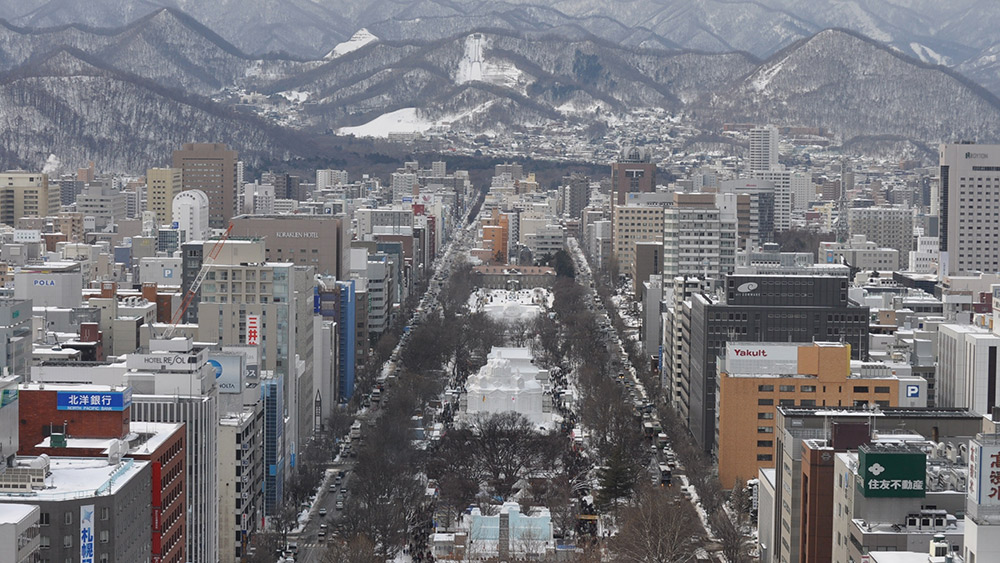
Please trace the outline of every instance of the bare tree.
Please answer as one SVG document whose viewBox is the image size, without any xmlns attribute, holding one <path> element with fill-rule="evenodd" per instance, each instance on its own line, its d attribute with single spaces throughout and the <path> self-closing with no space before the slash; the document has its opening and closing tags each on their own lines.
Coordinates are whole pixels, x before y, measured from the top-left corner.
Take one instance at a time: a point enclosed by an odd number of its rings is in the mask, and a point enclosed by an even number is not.
<svg viewBox="0 0 1000 563">
<path fill-rule="evenodd" d="M 551 437 L 537 433 L 529 420 L 519 413 L 508 411 L 502 413 L 478 416 L 473 423 L 473 432 L 475 436 L 473 454 L 480 470 L 487 478 L 490 485 L 498 496 L 505 499 L 510 495 L 516 482 L 542 467 L 551 466 L 555 461 L 554 457 L 560 453 L 557 447 L 553 448 Z"/>
<path fill-rule="evenodd" d="M 686 563 L 694 560 L 696 550 L 699 546 L 703 532 L 699 524 L 698 517 L 690 503 L 671 488 L 656 488 L 649 486 L 640 489 L 633 503 L 622 512 L 620 532 L 611 540 L 610 547 L 621 561 L 637 563 Z"/>
<path fill-rule="evenodd" d="M 748 539 L 734 524 L 724 509 L 720 508 L 712 514 L 710 521 L 712 528 L 722 547 L 722 551 L 729 563 L 746 563 L 750 560 Z"/>
<path fill-rule="evenodd" d="M 373 541 L 365 535 L 358 535 L 346 541 L 334 540 L 328 547 L 323 558 L 323 563 L 384 563 L 385 559 L 378 556 L 376 547 Z"/>
</svg>

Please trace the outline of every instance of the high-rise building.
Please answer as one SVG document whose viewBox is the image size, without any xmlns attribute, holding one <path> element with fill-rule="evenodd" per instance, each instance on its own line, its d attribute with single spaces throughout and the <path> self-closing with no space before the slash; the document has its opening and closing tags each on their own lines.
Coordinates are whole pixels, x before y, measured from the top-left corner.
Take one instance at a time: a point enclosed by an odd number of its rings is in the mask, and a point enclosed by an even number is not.
<svg viewBox="0 0 1000 563">
<path fill-rule="evenodd" d="M 42 173 L 19 171 L 7 171 L 0 174 L 0 223 L 13 226 L 20 217 L 43 217 L 56 214 L 60 211 L 61 189 L 59 185 L 55 184 L 50 188 L 47 175 Z"/>
<path fill-rule="evenodd" d="M 940 148 L 940 266 L 939 275 L 944 276 L 976 271 L 989 272 L 1000 271 L 1000 145 L 943 144 Z"/>
<path fill-rule="evenodd" d="M 738 221 L 736 204 L 739 198 L 736 194 L 692 193 L 674 193 L 674 205 L 666 210 L 663 233 L 664 275 L 670 278 L 677 276 L 698 276 L 719 278 L 734 271 L 737 246 Z"/>
<path fill-rule="evenodd" d="M 158 226 L 168 224 L 173 220 L 173 205 L 174 199 L 182 190 L 181 170 L 176 168 L 152 168 L 147 171 L 146 179 L 147 191 L 147 210 L 155 212 Z"/>
<path fill-rule="evenodd" d="M 611 164 L 612 200 L 612 208 L 618 205 L 626 205 L 627 194 L 641 192 L 654 192 L 656 187 L 656 165 L 651 162 L 651 155 L 648 150 L 635 147 L 629 147 L 623 150 L 618 161 Z"/>
<path fill-rule="evenodd" d="M 869 310 L 848 300 L 848 281 L 846 277 L 826 275 L 731 275 L 726 278 L 721 297 L 700 293 L 691 295 L 690 318 L 682 320 L 682 326 L 689 326 L 689 338 L 681 344 L 689 347 L 681 353 L 688 360 L 682 366 L 680 384 L 690 392 L 688 409 L 690 429 L 696 440 L 708 451 L 712 451 L 716 437 L 717 381 L 717 358 L 724 353 L 727 342 L 807 342 L 817 340 L 849 343 L 853 359 L 866 359 L 868 354 Z"/>
<path fill-rule="evenodd" d="M 914 232 L 914 218 L 913 209 L 906 207 L 882 207 L 850 208 L 848 212 L 850 235 L 863 235 L 878 246 L 896 249 L 899 253 L 900 269 L 908 269 L 909 252 L 913 250 Z"/>
<path fill-rule="evenodd" d="M 350 220 L 343 215 L 294 214 L 290 215 L 243 215 L 233 218 L 232 236 L 260 238 L 265 241 L 265 259 L 271 262 L 289 262 L 301 266 L 312 266 L 318 273 L 334 276 L 337 280 L 347 279 L 350 242 Z"/>
<path fill-rule="evenodd" d="M 768 171 L 777 167 L 778 163 L 778 132 L 776 127 L 769 125 L 751 129 L 749 133 L 749 158 L 748 169 L 751 173 L 757 171 Z"/>
<path fill-rule="evenodd" d="M 238 154 L 222 143 L 187 143 L 173 153 L 173 167 L 181 170 L 182 190 L 196 189 L 204 192 L 209 202 L 209 227 L 216 229 L 226 229 L 230 219 L 237 214 L 238 184 Z"/>
<path fill-rule="evenodd" d="M 776 406 L 828 406 L 832 408 L 876 405 L 880 407 L 927 407 L 927 383 L 923 378 L 893 373 L 891 366 L 874 363 L 851 365 L 849 344 L 836 342 L 789 343 L 743 342 L 727 344 L 719 369 L 719 407 L 717 415 L 718 441 L 718 472 L 720 483 L 741 483 L 756 476 L 759 468 L 774 468 L 774 418 Z"/>
<path fill-rule="evenodd" d="M 97 181 L 86 186 L 81 194 L 77 195 L 77 211 L 81 213 L 86 217 L 94 217 L 94 229 L 104 231 L 117 224 L 126 217 L 127 209 L 127 196 L 115 186 L 113 182 L 103 181 Z"/>
<path fill-rule="evenodd" d="M 633 274 L 635 269 L 636 249 L 636 244 L 649 242 L 662 243 L 664 232 L 664 207 L 655 205 L 621 205 L 614 208 L 613 215 L 614 227 L 613 253 L 621 274 Z M 639 286 L 643 280 L 635 279 L 634 283 Z"/>
<path fill-rule="evenodd" d="M 187 190 L 177 194 L 174 198 L 172 205 L 172 222 L 177 225 L 176 229 L 182 233 L 182 242 L 205 240 L 209 235 L 209 200 L 205 193 L 200 190 Z"/>
</svg>

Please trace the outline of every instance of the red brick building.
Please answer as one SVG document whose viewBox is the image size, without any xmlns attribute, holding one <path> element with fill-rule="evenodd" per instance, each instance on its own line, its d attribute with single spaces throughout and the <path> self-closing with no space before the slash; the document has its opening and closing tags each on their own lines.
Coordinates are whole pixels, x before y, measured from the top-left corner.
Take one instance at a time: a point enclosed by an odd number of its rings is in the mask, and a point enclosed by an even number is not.
<svg viewBox="0 0 1000 563">
<path fill-rule="evenodd" d="M 35 456 L 45 454 L 54 457 L 107 457 L 118 451 L 121 456 L 151 462 L 152 496 L 152 563 L 181 563 L 185 562 L 186 466 L 185 424 L 131 422 L 131 389 L 96 385 L 61 385 L 30 383 L 21 385 L 19 391 L 19 455 Z"/>
</svg>

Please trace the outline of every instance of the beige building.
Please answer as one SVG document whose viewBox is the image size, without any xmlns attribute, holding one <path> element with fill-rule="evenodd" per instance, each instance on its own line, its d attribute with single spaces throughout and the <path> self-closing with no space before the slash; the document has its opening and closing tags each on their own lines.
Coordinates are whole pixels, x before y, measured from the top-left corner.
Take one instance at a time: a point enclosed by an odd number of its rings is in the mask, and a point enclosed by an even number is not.
<svg viewBox="0 0 1000 563">
<path fill-rule="evenodd" d="M 619 268 L 619 272 L 633 274 L 635 268 L 636 244 L 643 242 L 662 242 L 664 229 L 664 209 L 660 206 L 630 205 L 614 206 L 613 215 L 613 252 Z"/>
<path fill-rule="evenodd" d="M 157 225 L 169 224 L 172 220 L 173 198 L 182 191 L 182 173 L 180 168 L 152 168 L 147 171 L 146 179 L 147 195 L 147 210 L 156 212 Z"/>
<path fill-rule="evenodd" d="M 47 175 L 42 173 L 19 171 L 6 171 L 0 177 L 0 223 L 13 226 L 20 217 L 31 216 L 43 217 L 57 214 L 60 209 L 60 192 L 57 184 L 50 189 Z"/>
<path fill-rule="evenodd" d="M 173 167 L 182 170 L 182 190 L 196 189 L 205 193 L 209 201 L 209 227 L 215 229 L 225 229 L 231 218 L 237 214 L 238 188 L 238 152 L 229 149 L 224 143 L 188 143 L 173 153 Z"/>
</svg>

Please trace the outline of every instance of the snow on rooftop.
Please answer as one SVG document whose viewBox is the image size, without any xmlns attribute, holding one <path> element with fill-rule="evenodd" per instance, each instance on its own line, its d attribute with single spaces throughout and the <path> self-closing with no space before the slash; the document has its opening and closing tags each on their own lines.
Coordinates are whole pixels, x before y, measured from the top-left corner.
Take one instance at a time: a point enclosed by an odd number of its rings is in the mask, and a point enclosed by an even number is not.
<svg viewBox="0 0 1000 563">
<path fill-rule="evenodd" d="M 35 505 L 12 503 L 0 503 L 0 524 L 14 524 L 22 521 L 32 513 L 32 511 L 41 510 Z"/>
<path fill-rule="evenodd" d="M 91 497 L 100 494 L 106 494 L 109 486 L 113 493 L 139 473 L 150 462 L 138 461 L 126 458 L 119 464 L 111 465 L 106 458 L 50 457 L 49 462 L 49 475 L 45 479 L 45 488 L 27 493 L 0 493 L 0 503 L 8 499 L 40 501 Z M 16 458 L 16 466 L 27 467 L 38 457 Z"/>
</svg>

